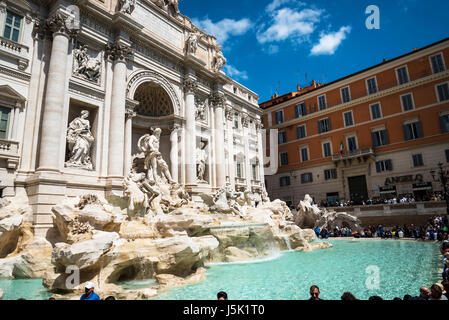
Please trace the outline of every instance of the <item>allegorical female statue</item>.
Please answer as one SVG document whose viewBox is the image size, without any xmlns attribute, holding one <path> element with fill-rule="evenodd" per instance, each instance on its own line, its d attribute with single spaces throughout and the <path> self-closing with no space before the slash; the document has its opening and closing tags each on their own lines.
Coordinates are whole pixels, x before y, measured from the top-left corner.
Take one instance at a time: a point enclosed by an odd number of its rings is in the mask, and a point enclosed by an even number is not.
<svg viewBox="0 0 449 320">
<path fill-rule="evenodd" d="M 68 128 L 67 133 L 67 140 L 70 159 L 66 163 L 67 166 L 79 167 L 92 170 L 93 168 L 90 156 L 90 151 L 94 138 L 90 130 L 90 123 L 88 119 L 89 115 L 89 111 L 83 109 L 80 116 L 71 121 Z"/>
</svg>

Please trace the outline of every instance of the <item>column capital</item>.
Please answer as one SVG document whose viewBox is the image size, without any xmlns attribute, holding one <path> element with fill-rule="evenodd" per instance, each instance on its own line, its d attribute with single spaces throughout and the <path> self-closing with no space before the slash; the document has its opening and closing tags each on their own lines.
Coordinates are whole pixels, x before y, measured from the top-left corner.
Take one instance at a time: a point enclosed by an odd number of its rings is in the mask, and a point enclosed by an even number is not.
<svg viewBox="0 0 449 320">
<path fill-rule="evenodd" d="M 198 89 L 198 84 L 196 80 L 191 78 L 187 78 L 184 80 L 183 87 L 185 92 L 188 93 L 196 93 L 196 92 Z"/>
<path fill-rule="evenodd" d="M 220 92 L 214 92 L 209 96 L 209 100 L 213 106 L 218 107 L 225 107 L 226 103 L 226 97 L 224 93 Z"/>
<path fill-rule="evenodd" d="M 117 41 L 113 43 L 109 43 L 106 45 L 105 54 L 105 58 L 109 58 L 112 61 L 116 61 L 125 62 L 133 53 L 133 51 L 131 47 Z"/>
<path fill-rule="evenodd" d="M 137 114 L 134 110 L 130 108 L 126 108 L 125 113 L 125 114 L 126 119 L 131 119 L 137 115 Z"/>
<path fill-rule="evenodd" d="M 255 122 L 255 127 L 258 132 L 260 130 L 263 129 L 263 124 L 261 120 L 260 119 L 256 119 Z"/>
<path fill-rule="evenodd" d="M 242 123 L 244 127 L 248 127 L 249 125 L 250 117 L 246 114 L 242 114 Z"/>
<path fill-rule="evenodd" d="M 73 18 L 68 16 L 61 11 L 57 11 L 56 13 L 45 21 L 45 31 L 52 33 L 53 35 L 57 34 L 61 34 L 70 37 L 74 37 L 79 33 L 79 28 L 75 24 Z M 39 22 L 36 28 L 39 28 Z M 37 30 L 39 29 L 34 29 Z"/>
</svg>

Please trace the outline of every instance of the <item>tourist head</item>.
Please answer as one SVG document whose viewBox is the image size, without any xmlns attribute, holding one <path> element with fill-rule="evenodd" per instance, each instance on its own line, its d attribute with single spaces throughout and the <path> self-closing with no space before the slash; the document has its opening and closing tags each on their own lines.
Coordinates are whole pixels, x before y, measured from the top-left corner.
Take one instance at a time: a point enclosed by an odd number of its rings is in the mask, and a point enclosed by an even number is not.
<svg viewBox="0 0 449 320">
<path fill-rule="evenodd" d="M 320 291 L 319 290 L 318 286 L 314 285 L 313 284 L 310 288 L 310 293 L 312 301 L 313 300 L 319 300 Z"/>
<path fill-rule="evenodd" d="M 379 296 L 372 296 L 367 300 L 374 301 L 379 301 L 384 300 Z"/>
<path fill-rule="evenodd" d="M 217 299 L 220 300 L 228 300 L 227 293 L 223 291 L 221 291 L 217 293 Z"/>
<path fill-rule="evenodd" d="M 104 299 L 105 300 L 115 300 L 117 299 L 113 296 L 109 296 Z"/>
<path fill-rule="evenodd" d="M 430 291 L 427 287 L 423 286 L 420 289 L 420 296 L 424 299 L 428 299 L 430 296 Z"/>
<path fill-rule="evenodd" d="M 443 287 L 445 292 L 448 293 L 449 293 L 449 280 L 445 280 L 441 282 L 441 283 Z"/>
<path fill-rule="evenodd" d="M 402 301 L 402 299 L 398 297 L 393 298 L 394 301 Z"/>
<path fill-rule="evenodd" d="M 88 295 L 94 291 L 94 283 L 92 282 L 87 282 L 85 286 L 85 291 L 86 295 Z"/>
<path fill-rule="evenodd" d="M 438 284 L 433 284 L 431 287 L 431 298 L 434 300 L 440 300 L 440 299 L 442 295 L 442 291 L 443 291 L 440 285 Z"/>
<path fill-rule="evenodd" d="M 357 300 L 353 294 L 349 292 L 344 292 L 341 297 L 341 300 L 346 301 L 350 301 Z"/>
<path fill-rule="evenodd" d="M 405 296 L 404 294 L 403 300 L 411 300 L 412 298 L 412 296 L 407 294 Z"/>
<path fill-rule="evenodd" d="M 47 300 L 57 300 L 53 297 L 51 297 Z"/>
</svg>

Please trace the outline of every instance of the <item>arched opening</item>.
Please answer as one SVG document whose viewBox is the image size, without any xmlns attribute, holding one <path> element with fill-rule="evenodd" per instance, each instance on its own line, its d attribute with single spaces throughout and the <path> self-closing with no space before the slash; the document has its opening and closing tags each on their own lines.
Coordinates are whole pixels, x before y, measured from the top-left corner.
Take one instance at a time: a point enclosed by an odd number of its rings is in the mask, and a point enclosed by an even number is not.
<svg viewBox="0 0 449 320">
<path fill-rule="evenodd" d="M 135 108 L 136 116 L 133 120 L 132 131 L 132 156 L 140 152 L 137 148 L 138 139 L 148 133 L 151 127 L 158 127 L 162 129 L 159 149 L 164 159 L 171 169 L 171 161 L 170 157 L 172 145 L 171 146 L 170 135 L 175 122 L 174 106 L 171 97 L 162 86 L 155 82 L 148 81 L 140 84 L 137 88 L 134 94 L 133 100 L 139 103 Z M 176 177 L 172 177 L 176 180 Z"/>
</svg>

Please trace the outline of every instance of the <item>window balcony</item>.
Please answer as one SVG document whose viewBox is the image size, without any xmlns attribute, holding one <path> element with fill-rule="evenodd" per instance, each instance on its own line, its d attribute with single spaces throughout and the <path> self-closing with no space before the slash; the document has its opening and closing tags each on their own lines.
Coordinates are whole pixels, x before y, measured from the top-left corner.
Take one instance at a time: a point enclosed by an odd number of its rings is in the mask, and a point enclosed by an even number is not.
<svg viewBox="0 0 449 320">
<path fill-rule="evenodd" d="M 7 163 L 7 168 L 15 170 L 17 168 L 19 161 L 20 158 L 19 153 L 19 142 L 15 141 L 0 139 L 0 159 L 5 159 Z"/>
<path fill-rule="evenodd" d="M 365 161 L 370 158 L 374 159 L 375 158 L 375 154 L 373 148 L 369 147 L 371 148 L 366 148 L 358 149 L 351 151 L 345 151 L 341 153 L 334 154 L 332 157 L 333 162 L 344 161 L 354 159 L 358 159 L 360 163 L 362 160 Z"/>
<path fill-rule="evenodd" d="M 29 48 L 26 46 L 3 37 L 0 37 L 0 54 L 6 56 L 17 61 L 17 63 L 19 70 L 24 70 L 28 67 L 29 61 Z"/>
</svg>

